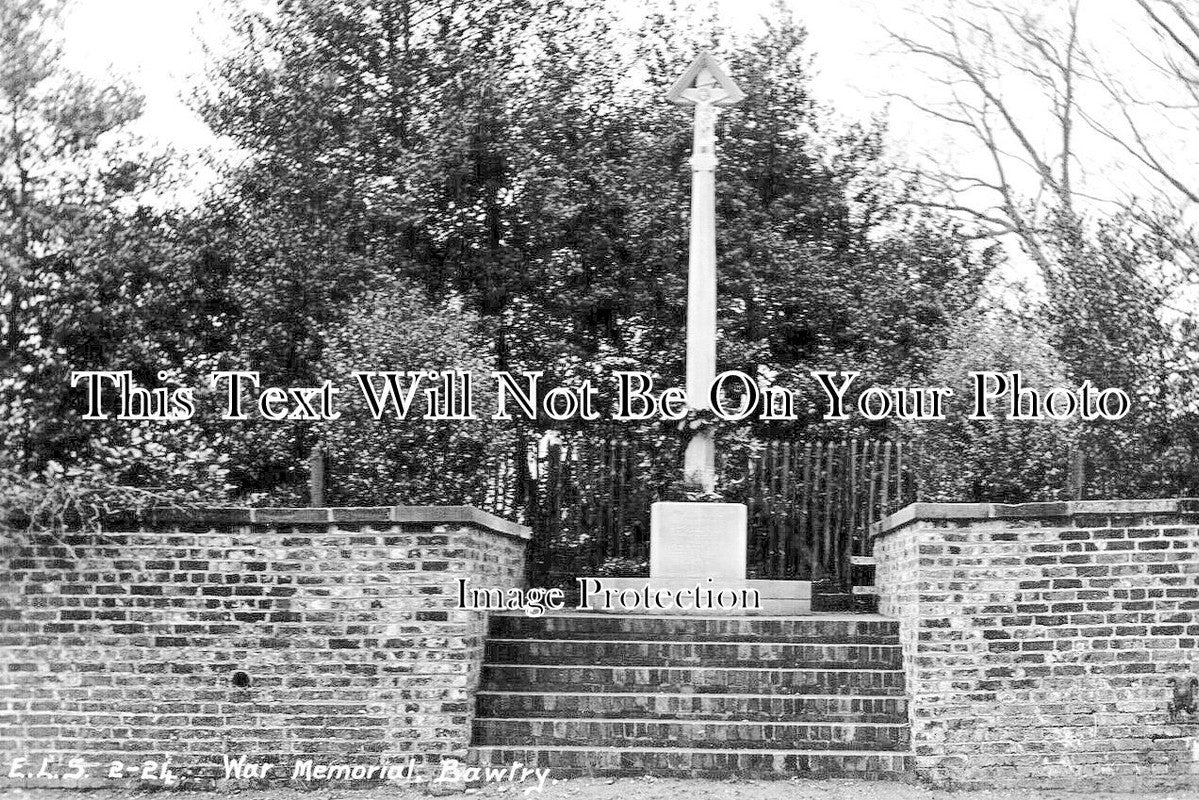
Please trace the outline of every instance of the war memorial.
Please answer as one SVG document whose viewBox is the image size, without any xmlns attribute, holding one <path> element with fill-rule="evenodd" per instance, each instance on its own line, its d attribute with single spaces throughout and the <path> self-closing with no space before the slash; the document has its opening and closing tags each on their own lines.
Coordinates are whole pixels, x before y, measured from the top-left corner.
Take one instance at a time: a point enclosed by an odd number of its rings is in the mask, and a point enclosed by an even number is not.
<svg viewBox="0 0 1199 800">
<path fill-rule="evenodd" d="M 0 748 L 4 786 L 215 788 L 296 785 L 373 786 L 445 781 L 461 789 L 495 777 L 526 788 L 579 775 L 767 779 L 852 778 L 924 782 L 941 787 L 1118 789 L 1197 786 L 1199 741 L 1193 679 L 1199 635 L 1199 500 L 1069 501 L 1013 505 L 912 502 L 877 519 L 853 518 L 864 533 L 858 549 L 835 543 L 806 555 L 854 577 L 835 603 L 806 580 L 750 575 L 748 525 L 762 510 L 715 500 L 716 426 L 699 426 L 687 445 L 680 476 L 691 497 L 652 504 L 647 576 L 576 574 L 574 595 L 527 583 L 533 536 L 527 525 L 465 505 L 158 510 L 145 519 L 122 518 L 119 508 L 97 529 L 8 546 L 0 564 Z M 712 57 L 700 53 L 665 98 L 694 114 L 686 333 L 686 413 L 711 413 L 711 386 L 717 377 L 716 114 L 734 112 L 744 93 Z"/>
</svg>

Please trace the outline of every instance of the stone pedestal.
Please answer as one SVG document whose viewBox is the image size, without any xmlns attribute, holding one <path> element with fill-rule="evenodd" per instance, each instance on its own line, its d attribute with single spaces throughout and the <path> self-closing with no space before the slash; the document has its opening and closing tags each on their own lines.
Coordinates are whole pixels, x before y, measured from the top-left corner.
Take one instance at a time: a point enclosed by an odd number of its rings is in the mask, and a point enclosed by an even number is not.
<svg viewBox="0 0 1199 800">
<path fill-rule="evenodd" d="M 689 502 L 658 502 L 651 507 L 650 578 L 592 578 L 582 607 L 606 613 L 640 613 L 670 616 L 694 614 L 712 616 L 791 616 L 811 613 L 811 583 L 804 581 L 746 580 L 747 539 L 747 510 L 744 504 Z"/>
<path fill-rule="evenodd" d="M 747 529 L 747 510 L 744 504 L 688 502 L 657 502 L 651 508 L 650 557 L 650 578 L 707 578 L 744 581 L 746 577 Z"/>
<path fill-rule="evenodd" d="M 743 504 L 688 502 L 658 502 L 651 507 L 650 578 L 585 578 L 579 607 L 599 612 L 628 614 L 730 616 L 791 616 L 809 614 L 811 609 L 811 582 L 788 580 L 748 580 L 746 574 L 747 540 L 747 509 Z"/>
</svg>

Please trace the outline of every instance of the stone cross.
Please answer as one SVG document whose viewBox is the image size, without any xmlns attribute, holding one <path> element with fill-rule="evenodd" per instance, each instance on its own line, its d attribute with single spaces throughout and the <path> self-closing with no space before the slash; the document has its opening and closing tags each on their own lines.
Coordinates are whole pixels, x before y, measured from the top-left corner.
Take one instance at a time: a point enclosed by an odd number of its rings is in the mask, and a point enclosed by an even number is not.
<svg viewBox="0 0 1199 800">
<path fill-rule="evenodd" d="M 707 53 L 701 53 L 668 92 L 668 99 L 677 105 L 694 106 L 694 128 L 693 149 L 690 161 L 692 177 L 688 282 L 686 350 L 686 389 L 690 408 L 694 410 L 710 409 L 709 391 L 716 374 L 716 259 L 715 236 L 715 119 L 719 108 L 736 105 L 746 96 Z M 715 488 L 715 440 L 710 426 L 700 429 L 688 443 L 684 458 L 684 483 L 699 486 L 709 495 Z"/>
</svg>

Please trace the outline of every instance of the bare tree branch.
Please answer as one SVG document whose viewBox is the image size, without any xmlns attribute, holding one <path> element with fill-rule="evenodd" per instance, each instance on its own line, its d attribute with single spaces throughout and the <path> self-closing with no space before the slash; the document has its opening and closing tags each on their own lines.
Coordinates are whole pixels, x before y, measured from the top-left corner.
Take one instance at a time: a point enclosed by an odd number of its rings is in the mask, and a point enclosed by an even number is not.
<svg viewBox="0 0 1199 800">
<path fill-rule="evenodd" d="M 1188 124 L 1199 128 L 1199 10 L 1188 9 L 1176 0 L 1134 0 L 1158 36 L 1163 50 L 1159 57 L 1134 44 L 1133 49 L 1175 89 L 1184 93 L 1193 103 L 1172 102 L 1166 99 L 1145 99 L 1140 97 L 1115 76 L 1105 73 L 1096 74 L 1096 79 L 1114 103 L 1123 125 L 1117 127 L 1102 121 L 1099 113 L 1088 113 L 1083 117 L 1092 128 L 1125 151 L 1153 177 L 1166 182 L 1187 204 L 1199 203 L 1199 181 L 1190 172 L 1175 165 L 1176 154 L 1166 155 L 1167 146 L 1149 134 L 1154 122 L 1159 123 L 1158 128 L 1173 129 Z M 1157 109 L 1159 115 L 1147 117 L 1144 113 L 1131 113 L 1135 109 Z"/>
<path fill-rule="evenodd" d="M 925 13 L 923 29 L 930 34 L 919 37 L 891 30 L 886 33 L 904 51 L 937 66 L 940 71 L 933 80 L 946 90 L 943 105 L 902 93 L 894 95 L 939 120 L 971 131 L 990 164 L 990 175 L 943 174 L 940 187 L 949 199 L 928 205 L 966 216 L 996 235 L 1016 235 L 1031 258 L 1045 271 L 1052 267 L 1040 225 L 1052 214 L 1072 215 L 1077 190 L 1074 172 L 1078 82 L 1086 59 L 1080 46 L 1078 1 L 1068 2 L 1061 31 L 1030 12 L 999 0 L 964 1 L 965 12 Z M 988 209 L 962 196 L 963 192 L 980 190 L 992 193 L 998 201 Z M 1014 76 L 1025 83 L 1016 100 L 1010 99 L 1004 85 Z M 1057 132 L 1043 145 L 1039 143 L 1048 116 Z M 1042 106 L 1027 103 L 1029 90 L 1044 99 Z"/>
</svg>

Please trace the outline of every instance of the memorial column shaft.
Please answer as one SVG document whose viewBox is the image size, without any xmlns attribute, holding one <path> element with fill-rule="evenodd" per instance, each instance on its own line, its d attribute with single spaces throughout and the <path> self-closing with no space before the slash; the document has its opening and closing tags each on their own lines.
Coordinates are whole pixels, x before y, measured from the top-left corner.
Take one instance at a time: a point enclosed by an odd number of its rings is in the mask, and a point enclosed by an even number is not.
<svg viewBox="0 0 1199 800">
<path fill-rule="evenodd" d="M 686 341 L 686 387 L 690 408 L 700 410 L 710 409 L 710 388 L 716 376 L 717 298 L 715 226 L 715 119 L 717 108 L 709 101 L 696 102 L 693 151 L 690 161 L 692 173 Z M 715 491 L 715 439 L 710 427 L 696 432 L 688 443 L 684 458 L 684 482 L 699 485 L 707 494 Z"/>
</svg>

